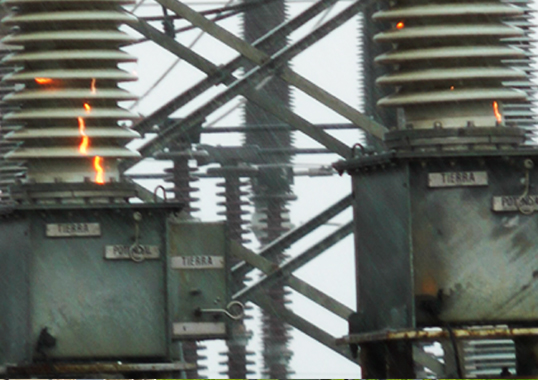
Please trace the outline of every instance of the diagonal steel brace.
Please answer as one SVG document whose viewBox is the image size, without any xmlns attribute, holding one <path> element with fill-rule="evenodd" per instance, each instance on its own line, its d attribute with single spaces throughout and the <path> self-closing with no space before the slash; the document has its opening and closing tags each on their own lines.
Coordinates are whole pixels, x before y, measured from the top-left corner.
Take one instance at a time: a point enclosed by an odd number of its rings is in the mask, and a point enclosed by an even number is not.
<svg viewBox="0 0 538 380">
<path fill-rule="evenodd" d="M 260 280 L 249 286 L 237 292 L 232 298 L 239 301 L 244 302 L 252 299 L 256 294 L 260 294 L 266 289 L 276 283 L 287 279 L 294 271 L 318 256 L 330 247 L 340 241 L 345 237 L 353 232 L 354 222 L 351 221 L 304 252 L 274 269 L 270 273 Z"/>
<path fill-rule="evenodd" d="M 266 66 L 270 65 L 273 69 L 279 68 L 277 74 L 283 79 L 349 120 L 365 131 L 380 139 L 382 138 L 387 129 L 361 113 L 287 67 L 281 67 L 289 60 L 357 14 L 364 5 L 364 0 L 357 1 L 332 19 L 298 42 L 280 51 L 272 57 L 239 38 L 184 4 L 176 0 L 155 0 L 189 21 L 193 24 L 232 48 L 258 65 Z"/>
<path fill-rule="evenodd" d="M 270 243 L 261 250 L 258 255 L 266 259 L 271 260 L 279 253 L 302 238 L 346 209 L 351 205 L 353 197 L 350 193 L 302 225 L 286 233 Z M 240 277 L 244 276 L 254 268 L 247 262 L 241 262 L 232 268 L 232 274 L 235 276 Z"/>
<path fill-rule="evenodd" d="M 293 312 L 285 307 L 272 301 L 266 296 L 256 297 L 250 301 L 262 308 L 266 312 L 280 319 L 324 345 L 330 349 L 343 356 L 353 362 L 359 364 L 357 360 L 353 359 L 349 351 L 345 346 L 336 346 L 336 338 Z"/>
<path fill-rule="evenodd" d="M 163 38 L 164 34 L 142 20 L 136 20 L 129 23 L 131 27 L 149 39 L 175 54 L 194 66 L 200 68 L 206 65 L 208 77 L 164 105 L 133 127 L 137 131 L 143 134 L 150 131 L 153 126 L 162 122 L 171 114 L 208 89 L 219 83 L 231 84 L 234 80 L 230 75 L 236 70 L 241 67 L 246 60 L 243 56 L 239 56 L 221 67 L 215 66 L 210 62 L 195 54 L 189 49 L 181 45 L 168 43 L 173 40 L 169 38 Z M 311 20 L 321 12 L 337 2 L 339 0 L 320 0 L 295 17 L 278 26 L 257 40 L 253 42 L 253 46 L 264 49 L 285 37 Z M 216 68 L 216 72 L 210 73 Z"/>
<path fill-rule="evenodd" d="M 306 282 L 292 275 L 290 275 L 285 281 L 291 288 L 323 307 L 346 320 L 354 311 L 330 296 L 312 286 Z M 236 242 L 232 242 L 232 254 L 236 257 L 256 267 L 266 274 L 270 274 L 275 268 L 279 268 L 277 264 L 260 256 Z"/>
<path fill-rule="evenodd" d="M 203 122 L 206 116 L 213 112 L 232 99 L 241 94 L 262 108 L 276 116 L 296 129 L 301 131 L 327 148 L 345 158 L 351 157 L 351 148 L 346 145 L 339 140 L 305 120 L 280 103 L 268 97 L 264 97 L 258 92 L 249 87 L 262 80 L 270 68 L 265 67 L 263 70 L 257 73 L 255 80 L 251 78 L 244 78 L 235 82 L 225 91 L 192 113 L 184 119 L 172 124 L 155 138 L 138 149 L 143 157 L 147 157 L 156 152 L 165 148 L 169 142 Z M 125 161 L 120 168 L 125 171 L 135 161 Z M 174 40 L 163 35 L 161 37 L 169 39 L 168 43 L 174 43 Z M 209 68 L 205 66 L 199 68 L 205 71 Z"/>
</svg>

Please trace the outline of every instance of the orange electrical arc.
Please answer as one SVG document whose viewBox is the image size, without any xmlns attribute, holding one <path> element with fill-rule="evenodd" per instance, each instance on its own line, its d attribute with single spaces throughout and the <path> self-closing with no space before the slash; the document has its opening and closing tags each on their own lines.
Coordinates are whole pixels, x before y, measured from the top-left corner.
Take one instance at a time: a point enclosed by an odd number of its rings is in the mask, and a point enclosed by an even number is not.
<svg viewBox="0 0 538 380">
<path fill-rule="evenodd" d="M 43 85 L 48 84 L 50 84 L 54 81 L 50 78 L 43 78 L 39 77 L 34 79 L 37 84 Z"/>
<path fill-rule="evenodd" d="M 102 161 L 103 161 L 102 157 L 98 156 L 95 156 L 93 164 L 94 168 L 96 172 L 95 178 L 95 182 L 98 184 L 103 184 L 105 183 L 104 178 L 104 170 L 102 166 Z"/>
<path fill-rule="evenodd" d="M 396 26 L 397 29 L 403 29 L 405 27 L 405 23 L 402 21 L 401 21 L 397 23 Z"/>
<path fill-rule="evenodd" d="M 92 94 L 96 94 L 96 80 L 94 77 L 91 82 L 90 89 Z"/>
<path fill-rule="evenodd" d="M 494 101 L 493 104 L 493 108 L 494 114 L 496 119 L 499 124 L 502 123 L 502 115 L 499 110 L 499 105 L 497 101 Z"/>
<path fill-rule="evenodd" d="M 89 138 L 87 135 L 85 130 L 86 128 L 84 119 L 82 117 L 78 117 L 79 129 L 80 135 L 82 136 L 82 140 L 79 146 L 79 152 L 82 154 L 86 155 L 89 144 Z"/>
<path fill-rule="evenodd" d="M 91 107 L 88 103 L 84 103 L 84 105 L 83 106 L 87 113 L 88 111 L 88 114 L 91 110 Z"/>
</svg>

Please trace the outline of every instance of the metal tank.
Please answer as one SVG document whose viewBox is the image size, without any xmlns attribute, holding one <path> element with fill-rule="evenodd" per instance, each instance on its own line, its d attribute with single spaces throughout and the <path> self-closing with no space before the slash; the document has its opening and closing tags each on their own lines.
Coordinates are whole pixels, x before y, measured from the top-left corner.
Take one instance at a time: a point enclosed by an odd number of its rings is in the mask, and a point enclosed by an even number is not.
<svg viewBox="0 0 538 380">
<path fill-rule="evenodd" d="M 82 377 L 86 375 L 145 377 L 179 377 L 182 371 L 196 369 L 196 364 L 183 361 L 178 341 L 227 338 L 229 321 L 242 318 L 242 303 L 229 303 L 229 241 L 227 229 L 222 223 L 196 223 L 181 216 L 184 203 L 172 202 L 148 203 L 131 202 L 139 195 L 136 186 L 120 177 L 118 160 L 140 156 L 124 146 L 139 135 L 124 125 L 138 116 L 120 107 L 118 102 L 136 98 L 118 86 L 120 82 L 137 79 L 134 75 L 118 68 L 118 64 L 135 60 L 120 49 L 134 39 L 118 28 L 132 17 L 121 8 L 130 0 L 6 0 L 1 3 L 12 12 L 1 21 L 13 32 L 1 41 L 14 49 L 1 63 L 18 68 L 4 77 L 3 82 L 18 88 L 2 99 L 13 111 L 3 114 L 2 127 L 11 130 L 4 138 L 15 146 L 3 158 L 25 167 L 27 173 L 10 187 L 7 199 L 0 205 L 0 372 L 12 377 Z"/>
<path fill-rule="evenodd" d="M 427 361 L 438 377 L 466 377 L 464 340 L 502 338 L 516 343 L 515 371 L 522 376 L 537 374 L 538 362 L 534 356 L 538 300 L 534 290 L 538 276 L 536 255 L 538 240 L 535 233 L 537 226 L 538 149 L 529 142 L 531 136 L 526 129 L 532 116 L 520 125 L 514 112 L 525 108 L 530 101 L 529 51 L 513 45 L 524 40 L 527 32 L 514 22 L 526 18 L 525 7 L 498 1 L 397 1 L 380 3 L 381 10 L 373 14 L 373 20 L 391 25 L 373 37 L 375 42 L 386 47 L 386 51 L 375 58 L 375 64 L 390 67 L 390 72 L 377 78 L 377 86 L 389 86 L 397 90 L 378 101 L 378 106 L 396 108 L 398 118 L 384 138 L 388 151 L 370 154 L 364 149 L 355 158 L 334 164 L 338 171 L 350 173 L 353 182 L 357 278 L 357 313 L 350 317 L 350 335 L 343 339 L 354 351 L 360 348 L 365 377 L 415 377 L 418 358 L 424 356 L 419 343 L 438 341 L 444 345 L 444 363 L 434 359 Z M 498 376 L 510 375 L 508 368 L 498 368 Z M 504 105 L 512 112 L 508 118 Z"/>
</svg>

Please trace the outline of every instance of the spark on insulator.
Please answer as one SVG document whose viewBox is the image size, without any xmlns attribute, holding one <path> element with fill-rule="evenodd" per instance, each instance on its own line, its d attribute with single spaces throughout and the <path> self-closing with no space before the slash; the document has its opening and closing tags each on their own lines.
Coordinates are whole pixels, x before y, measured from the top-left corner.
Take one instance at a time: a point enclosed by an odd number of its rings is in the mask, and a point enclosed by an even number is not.
<svg viewBox="0 0 538 380">
<path fill-rule="evenodd" d="M 502 123 L 502 115 L 499 110 L 499 105 L 497 101 L 494 101 L 493 104 L 493 108 L 494 114 L 496 119 L 499 124 Z"/>
<path fill-rule="evenodd" d="M 455 86 L 451 86 L 450 89 L 452 92 L 455 88 Z"/>
<path fill-rule="evenodd" d="M 401 21 L 397 23 L 396 26 L 397 29 L 403 29 L 405 27 L 405 23 L 402 21 Z"/>
<path fill-rule="evenodd" d="M 38 77 L 40 78 L 35 78 L 35 82 L 38 84 L 42 85 L 49 84 L 50 84 L 54 81 L 50 78 L 42 78 Z"/>
<path fill-rule="evenodd" d="M 95 179 L 95 183 L 99 184 L 103 184 L 105 183 L 104 178 L 104 170 L 102 166 L 102 161 L 103 161 L 102 157 L 98 156 L 95 156 L 93 164 L 94 168 L 96 172 Z"/>
<path fill-rule="evenodd" d="M 87 103 L 84 103 L 83 107 L 84 107 L 85 110 L 88 114 L 91 110 L 91 106 Z"/>
<path fill-rule="evenodd" d="M 92 94 L 96 94 L 96 80 L 94 77 L 91 82 L 90 89 Z"/>
<path fill-rule="evenodd" d="M 78 117 L 79 129 L 80 135 L 82 136 L 82 140 L 79 146 L 79 152 L 82 154 L 86 155 L 87 153 L 87 149 L 89 145 L 89 138 L 86 133 L 85 130 L 85 123 L 83 118 L 82 117 Z"/>
</svg>

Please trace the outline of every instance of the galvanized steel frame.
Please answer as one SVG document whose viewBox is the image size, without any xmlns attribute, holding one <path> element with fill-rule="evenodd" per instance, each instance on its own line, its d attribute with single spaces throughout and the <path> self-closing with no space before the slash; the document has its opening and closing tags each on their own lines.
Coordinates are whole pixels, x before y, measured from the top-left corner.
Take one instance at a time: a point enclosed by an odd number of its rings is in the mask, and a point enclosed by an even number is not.
<svg viewBox="0 0 538 380">
<path fill-rule="evenodd" d="M 234 295 L 232 299 L 244 302 L 250 301 L 326 346 L 350 360 L 357 363 L 348 350 L 335 344 L 337 339 L 286 308 L 271 301 L 262 291 L 279 281 L 283 282 L 291 288 L 341 318 L 346 319 L 354 311 L 340 302 L 293 275 L 293 271 L 299 268 L 351 233 L 353 229 L 353 222 L 349 222 L 327 237 L 290 261 L 280 266 L 267 258 L 273 258 L 274 254 L 291 245 L 352 205 L 352 195 L 348 195 L 331 206 L 303 225 L 280 237 L 257 254 L 238 244 L 232 245 L 232 254 L 245 261 L 232 269 L 232 276 L 244 275 L 256 268 L 265 273 L 266 277 L 252 285 L 241 290 Z"/>
<path fill-rule="evenodd" d="M 162 4 L 236 50 L 260 66 L 250 71 L 244 78 L 239 80 L 230 74 L 241 65 L 242 59 L 238 58 L 226 65 L 222 69 L 195 53 L 141 20 L 130 24 L 133 28 L 210 76 L 166 105 L 134 128 L 145 132 L 157 121 L 161 120 L 182 105 L 191 100 L 213 85 L 223 82 L 230 85 L 228 89 L 183 119 L 174 123 L 164 130 L 153 140 L 142 146 L 139 150 L 143 157 L 147 157 L 166 146 L 168 142 L 202 122 L 210 114 L 237 96 L 242 95 L 290 125 L 306 134 L 332 151 L 345 158 L 351 158 L 352 152 L 350 147 L 305 120 L 286 107 L 270 99 L 259 95 L 252 87 L 267 77 L 276 74 L 351 121 L 360 128 L 379 139 L 384 135 L 386 128 L 375 122 L 291 70 L 282 66 L 291 59 L 344 23 L 358 13 L 366 0 L 358 0 L 338 15 L 296 43 L 270 57 L 264 53 L 225 30 L 185 5 L 174 0 L 157 0 Z M 295 29 L 331 4 L 330 3 L 312 7 L 291 22 L 272 33 L 265 39 L 260 39 L 259 43 L 264 43 L 289 31 L 290 26 Z M 124 171 L 136 162 L 129 160 L 121 164 Z"/>
<path fill-rule="evenodd" d="M 142 133 L 150 132 L 152 127 L 166 119 L 170 114 L 214 85 L 221 83 L 228 85 L 228 89 L 183 119 L 176 122 L 160 132 L 156 138 L 139 149 L 143 157 L 148 157 L 161 150 L 184 133 L 202 123 L 207 116 L 237 96 L 242 95 L 296 129 L 301 131 L 341 157 L 350 159 L 353 155 L 353 149 L 305 120 L 283 105 L 260 95 L 253 87 L 268 76 L 277 75 L 352 122 L 356 126 L 380 140 L 386 132 L 385 128 L 285 66 L 287 62 L 357 14 L 368 0 L 359 0 L 304 38 L 271 57 L 256 48 L 289 34 L 338 0 L 321 0 L 294 19 L 278 27 L 252 45 L 238 38 L 180 2 L 173 0 L 155 0 L 159 3 L 241 53 L 242 57 L 237 58 L 220 68 L 142 20 L 130 23 L 131 27 L 159 45 L 207 74 L 207 78 L 174 99 L 136 125 L 134 129 Z M 240 246 L 233 250 L 244 262 L 233 268 L 233 276 L 244 275 L 255 267 L 268 275 L 256 284 L 237 293 L 234 297 L 245 301 L 249 300 L 335 351 L 355 362 L 347 349 L 335 345 L 335 338 L 284 307 L 275 304 L 263 296 L 262 289 L 281 280 L 285 281 L 290 287 L 344 319 L 352 313 L 351 309 L 291 274 L 353 231 L 353 222 L 349 222 L 334 233 L 281 267 L 267 259 L 306 235 L 351 205 L 353 199 L 350 194 L 302 226 L 286 234 L 269 245 L 258 255 Z M 247 58 L 258 65 L 243 78 L 237 79 L 232 74 Z M 122 164 L 123 171 L 136 162 L 130 159 Z"/>
</svg>

